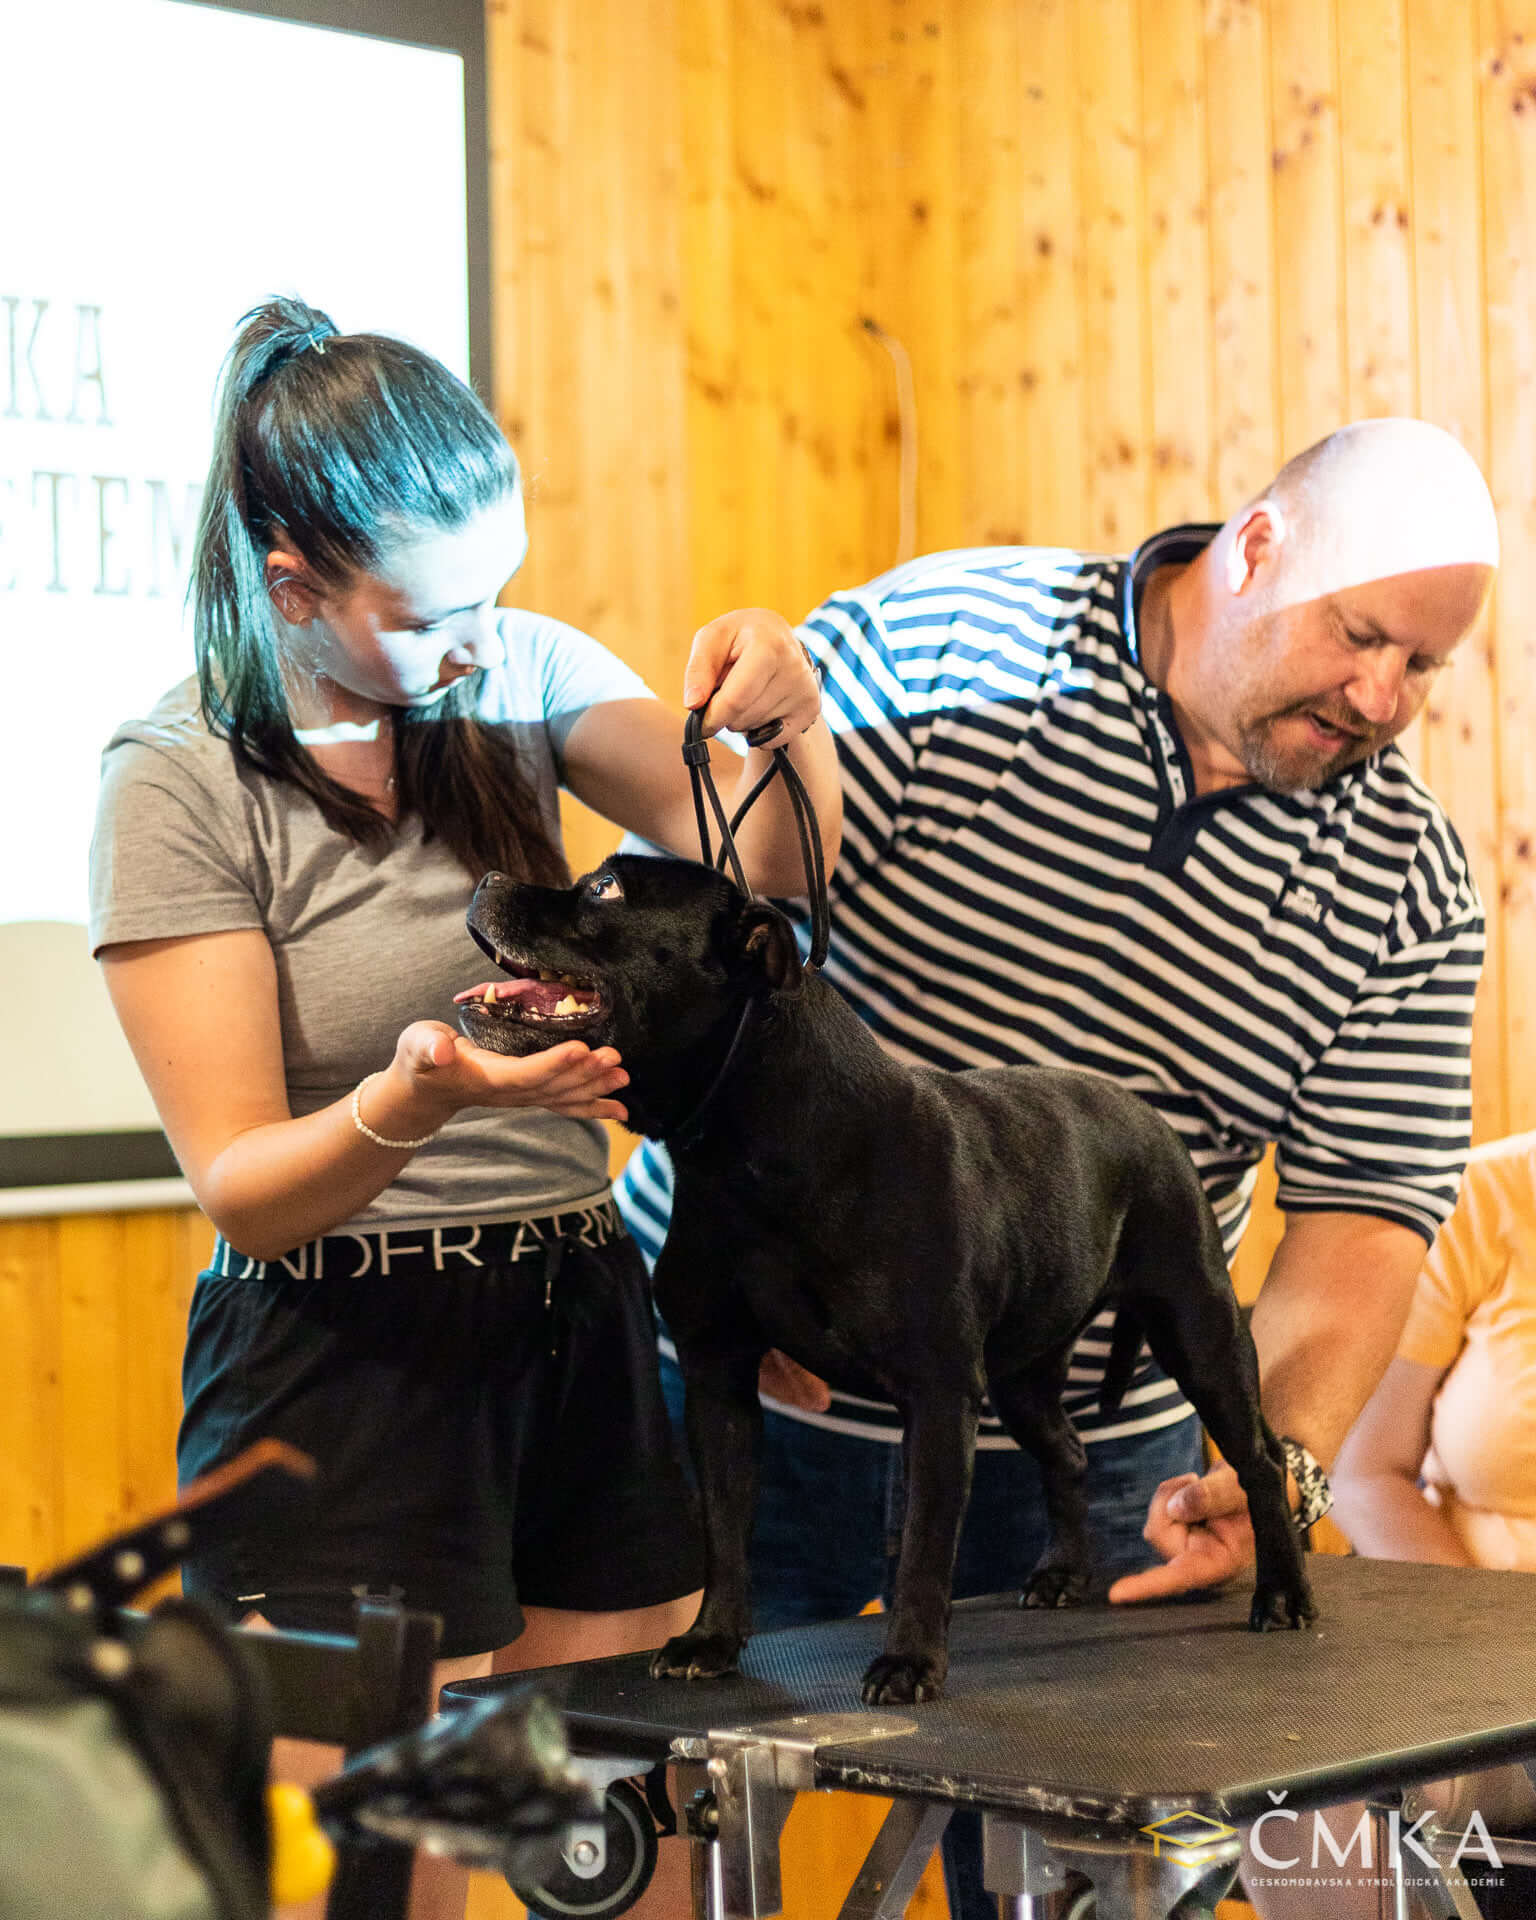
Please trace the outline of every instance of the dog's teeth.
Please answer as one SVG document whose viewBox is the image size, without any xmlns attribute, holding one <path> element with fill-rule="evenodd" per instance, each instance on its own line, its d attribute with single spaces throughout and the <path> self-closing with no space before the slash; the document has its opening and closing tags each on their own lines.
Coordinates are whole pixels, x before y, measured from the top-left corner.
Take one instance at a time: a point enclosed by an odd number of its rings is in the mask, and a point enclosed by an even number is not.
<svg viewBox="0 0 1536 1920">
<path fill-rule="evenodd" d="M 560 977 L 558 973 L 550 970 L 541 970 L 539 974 L 539 979 L 544 982 L 550 982 L 558 980 Z"/>
<path fill-rule="evenodd" d="M 483 1003 L 487 1005 L 494 1004 L 497 998 L 494 982 L 487 985 L 483 998 Z"/>
<path fill-rule="evenodd" d="M 553 1010 L 556 1015 L 563 1015 L 583 1011 L 582 1004 L 573 994 L 567 994 Z"/>
</svg>

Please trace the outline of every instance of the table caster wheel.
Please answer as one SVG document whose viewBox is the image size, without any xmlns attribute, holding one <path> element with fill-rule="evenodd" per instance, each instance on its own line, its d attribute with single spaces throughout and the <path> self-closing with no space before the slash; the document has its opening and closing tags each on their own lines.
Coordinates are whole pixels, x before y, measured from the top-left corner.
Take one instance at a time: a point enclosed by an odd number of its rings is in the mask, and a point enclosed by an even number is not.
<svg viewBox="0 0 1536 1920">
<path fill-rule="evenodd" d="M 608 1920 L 627 1911 L 642 1896 L 652 1877 L 658 1857 L 658 1836 L 654 1819 L 643 1795 L 628 1780 L 619 1780 L 607 1787 L 604 1804 L 605 1863 L 601 1871 L 590 1879 L 577 1876 L 562 1856 L 537 1885 L 524 1886 L 508 1875 L 515 1893 L 533 1913 L 549 1920 Z"/>
</svg>

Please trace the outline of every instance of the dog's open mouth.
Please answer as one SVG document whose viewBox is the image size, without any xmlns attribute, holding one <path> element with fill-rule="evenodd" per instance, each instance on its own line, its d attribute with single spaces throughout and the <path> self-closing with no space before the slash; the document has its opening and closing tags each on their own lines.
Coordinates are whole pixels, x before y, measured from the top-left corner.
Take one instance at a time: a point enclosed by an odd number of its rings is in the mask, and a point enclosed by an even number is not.
<svg viewBox="0 0 1536 1920">
<path fill-rule="evenodd" d="M 498 951 L 493 956 L 509 977 L 466 990 L 455 996 L 455 1005 L 471 1005 L 484 1015 L 513 1023 L 561 1025 L 585 1024 L 602 1011 L 601 995 L 593 983 L 521 962 Z"/>
</svg>

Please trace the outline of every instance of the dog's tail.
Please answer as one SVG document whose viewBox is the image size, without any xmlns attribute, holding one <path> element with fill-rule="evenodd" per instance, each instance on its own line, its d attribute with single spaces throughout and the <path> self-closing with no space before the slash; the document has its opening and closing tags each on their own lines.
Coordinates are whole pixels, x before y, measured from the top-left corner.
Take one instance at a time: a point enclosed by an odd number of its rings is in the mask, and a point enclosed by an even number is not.
<svg viewBox="0 0 1536 1920">
<path fill-rule="evenodd" d="M 1122 1306 L 1118 1312 L 1111 1339 L 1111 1346 L 1097 1400 L 1100 1411 L 1111 1413 L 1117 1410 L 1133 1376 L 1142 1342 L 1142 1326 L 1129 1310 Z"/>
</svg>

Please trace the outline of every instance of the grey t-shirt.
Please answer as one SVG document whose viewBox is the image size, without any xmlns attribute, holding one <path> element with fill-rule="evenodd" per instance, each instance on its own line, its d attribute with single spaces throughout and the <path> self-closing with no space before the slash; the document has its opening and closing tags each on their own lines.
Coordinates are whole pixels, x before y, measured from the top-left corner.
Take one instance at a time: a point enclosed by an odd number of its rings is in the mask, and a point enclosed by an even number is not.
<svg viewBox="0 0 1536 1920">
<path fill-rule="evenodd" d="M 123 724 L 106 747 L 90 864 L 92 953 L 111 943 L 243 929 L 265 931 L 275 957 L 286 1083 L 291 1112 L 298 1117 L 346 1096 L 364 1075 L 388 1065 L 400 1029 L 423 1017 L 456 1023 L 452 996 L 486 978 L 488 964 L 464 926 L 473 880 L 438 841 L 423 846 L 419 819 L 408 818 L 382 853 L 359 846 L 328 828 L 314 803 L 298 789 L 238 767 L 228 743 L 210 734 L 199 713 L 195 680 L 168 692 L 147 718 Z M 607 1140 L 602 1126 L 532 1109 L 509 1111 L 474 1108 L 462 1110 L 346 1228 L 482 1221 L 548 1211 L 602 1192 L 607 1186 Z M 566 737 L 579 714 L 596 703 L 649 696 L 645 682 L 593 639 L 553 619 L 509 609 L 500 615 L 506 663 L 484 677 L 480 715 L 512 730 L 551 833 L 559 837 L 557 794 Z"/>
</svg>

